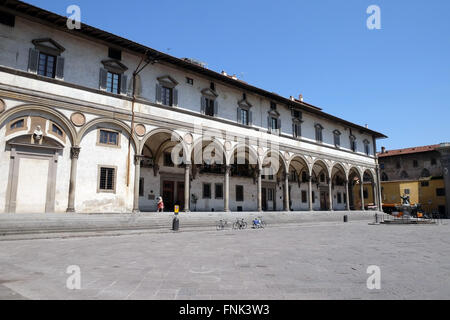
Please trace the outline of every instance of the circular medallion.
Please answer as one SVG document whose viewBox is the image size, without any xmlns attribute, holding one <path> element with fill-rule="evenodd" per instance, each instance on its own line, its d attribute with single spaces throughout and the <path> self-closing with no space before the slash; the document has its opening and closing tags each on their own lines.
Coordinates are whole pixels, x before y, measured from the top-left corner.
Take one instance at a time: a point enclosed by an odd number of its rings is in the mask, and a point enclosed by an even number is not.
<svg viewBox="0 0 450 320">
<path fill-rule="evenodd" d="M 79 127 L 83 126 L 86 122 L 86 118 L 85 117 L 82 113 L 78 112 L 76 112 L 72 114 L 70 118 L 72 123 L 76 126 Z"/>
<path fill-rule="evenodd" d="M 186 133 L 188 134 L 185 134 L 183 140 L 184 138 L 184 140 L 187 144 L 191 144 L 193 141 L 193 137 L 190 133 Z"/>
<path fill-rule="evenodd" d="M 135 130 L 136 134 L 140 137 L 144 136 L 146 132 L 146 129 L 144 125 L 142 124 L 139 124 L 135 125 Z"/>
</svg>

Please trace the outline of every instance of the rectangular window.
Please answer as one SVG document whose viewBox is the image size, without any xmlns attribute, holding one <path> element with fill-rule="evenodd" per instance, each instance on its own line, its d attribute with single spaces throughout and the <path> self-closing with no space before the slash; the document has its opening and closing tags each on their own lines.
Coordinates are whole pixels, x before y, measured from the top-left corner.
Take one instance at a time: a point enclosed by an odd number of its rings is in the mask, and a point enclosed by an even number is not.
<svg viewBox="0 0 450 320">
<path fill-rule="evenodd" d="M 100 144 L 112 146 L 118 146 L 119 144 L 119 133 L 117 132 L 106 130 L 102 130 L 101 128 L 99 135 L 99 139 L 98 144 Z"/>
<path fill-rule="evenodd" d="M 38 70 L 38 75 L 44 76 L 46 77 L 55 78 L 56 61 L 56 57 L 55 56 L 43 53 L 39 53 Z"/>
<path fill-rule="evenodd" d="M 163 105 L 172 106 L 173 104 L 173 90 L 174 89 L 162 86 L 161 87 L 161 102 Z"/>
<path fill-rule="evenodd" d="M 436 195 L 439 196 L 445 196 L 445 189 L 443 188 L 437 188 L 436 191 Z"/>
<path fill-rule="evenodd" d="M 342 203 L 342 195 L 339 191 L 337 194 L 337 203 L 340 204 Z"/>
<path fill-rule="evenodd" d="M 192 78 L 186 77 L 186 83 L 190 85 L 193 85 L 194 80 Z"/>
<path fill-rule="evenodd" d="M 304 190 L 302 190 L 301 195 L 301 199 L 302 203 L 306 203 L 307 201 L 307 192 Z"/>
<path fill-rule="evenodd" d="M 236 201 L 242 202 L 243 200 L 244 202 L 244 190 L 242 185 L 236 185 Z"/>
<path fill-rule="evenodd" d="M 222 199 L 223 197 L 223 184 L 219 183 L 216 183 L 215 186 L 215 199 Z"/>
<path fill-rule="evenodd" d="M 301 127 L 300 123 L 294 123 L 293 126 L 293 134 L 294 138 L 298 138 L 301 137 Z"/>
<path fill-rule="evenodd" d="M 172 161 L 171 153 L 169 152 L 165 152 L 164 155 L 164 166 L 169 167 L 174 167 L 174 163 Z"/>
<path fill-rule="evenodd" d="M 276 103 L 272 102 L 270 102 L 270 109 L 272 110 L 276 110 L 277 107 Z"/>
<path fill-rule="evenodd" d="M 274 117 L 271 117 L 270 122 L 271 120 L 271 125 L 270 129 L 273 131 L 278 129 L 278 119 Z"/>
<path fill-rule="evenodd" d="M 316 192 L 312 191 L 312 203 L 315 203 L 315 193 Z"/>
<path fill-rule="evenodd" d="M 334 145 L 337 147 L 341 146 L 340 145 L 340 135 L 336 133 L 334 135 Z"/>
<path fill-rule="evenodd" d="M 119 74 L 110 72 L 108 70 L 107 75 L 107 80 L 106 87 L 106 91 L 116 94 L 119 94 L 120 92 L 120 78 L 121 78 Z"/>
<path fill-rule="evenodd" d="M 370 149 L 369 144 L 366 143 L 364 146 L 365 147 L 365 151 L 366 155 L 369 155 L 370 153 Z"/>
<path fill-rule="evenodd" d="M 351 138 L 350 141 L 351 150 L 354 152 L 356 152 L 357 149 L 356 140 L 357 139 Z"/>
<path fill-rule="evenodd" d="M 203 191 L 202 198 L 205 199 L 211 199 L 211 184 L 207 183 L 204 183 L 203 186 Z"/>
<path fill-rule="evenodd" d="M 100 167 L 99 186 L 98 191 L 101 192 L 114 192 L 115 190 L 115 175 L 116 169 L 111 167 Z"/>
<path fill-rule="evenodd" d="M 144 196 L 144 178 L 141 177 L 139 180 L 139 196 L 142 197 Z"/>
<path fill-rule="evenodd" d="M 215 101 L 213 99 L 205 98 L 205 115 L 212 116 L 214 116 L 214 105 Z"/>
<path fill-rule="evenodd" d="M 322 131 L 322 127 L 318 126 L 316 126 L 315 133 L 316 137 L 316 141 L 318 142 L 322 142 L 323 140 Z"/>
<path fill-rule="evenodd" d="M 108 57 L 113 59 L 120 60 L 122 59 L 122 51 L 117 49 L 112 48 L 108 48 Z"/>
<path fill-rule="evenodd" d="M 272 189 L 267 189 L 268 193 L 268 201 L 273 201 L 274 195 L 274 190 Z"/>
<path fill-rule="evenodd" d="M 248 120 L 248 110 L 244 109 L 240 109 L 240 123 L 244 125 L 248 125 L 249 121 Z"/>
<path fill-rule="evenodd" d="M 422 181 L 421 183 L 421 187 L 428 187 L 429 186 L 429 182 L 427 181 Z"/>
<path fill-rule="evenodd" d="M 413 166 L 414 168 L 418 167 L 418 161 L 417 160 L 413 160 Z"/>
<path fill-rule="evenodd" d="M 404 194 L 410 194 L 410 189 L 404 189 Z"/>
</svg>

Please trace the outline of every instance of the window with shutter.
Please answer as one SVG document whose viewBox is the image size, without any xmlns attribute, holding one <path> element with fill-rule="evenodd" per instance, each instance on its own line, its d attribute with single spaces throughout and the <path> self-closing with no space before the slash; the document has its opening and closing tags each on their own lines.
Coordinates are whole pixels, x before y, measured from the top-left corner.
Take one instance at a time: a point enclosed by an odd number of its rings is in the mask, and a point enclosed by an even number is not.
<svg viewBox="0 0 450 320">
<path fill-rule="evenodd" d="M 37 73 L 39 61 L 39 51 L 35 49 L 31 48 L 30 48 L 29 52 L 29 56 L 28 71 L 32 73 Z"/>
<path fill-rule="evenodd" d="M 107 71 L 106 84 L 106 91 L 116 94 L 119 94 L 121 89 L 121 75 L 119 75 L 119 74 Z"/>
<path fill-rule="evenodd" d="M 56 56 L 51 55 L 40 52 L 39 54 L 38 65 L 37 74 L 43 76 L 51 78 L 55 78 L 56 62 Z"/>
</svg>

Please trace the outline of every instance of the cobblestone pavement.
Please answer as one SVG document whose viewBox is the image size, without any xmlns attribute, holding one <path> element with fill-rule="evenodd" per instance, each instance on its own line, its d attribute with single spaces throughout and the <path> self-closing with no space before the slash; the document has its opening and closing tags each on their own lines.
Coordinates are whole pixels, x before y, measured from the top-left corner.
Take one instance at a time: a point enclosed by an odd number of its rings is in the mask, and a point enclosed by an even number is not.
<svg viewBox="0 0 450 320">
<path fill-rule="evenodd" d="M 438 225 L 370 225 L 366 222 L 336 223 L 321 223 L 305 225 L 286 225 L 257 230 L 250 229 L 238 231 L 233 230 L 145 234 L 84 238 L 2 241 L 0 248 L 0 299 L 247 299 L 450 299 L 450 226 L 445 222 Z M 78 265 L 81 270 L 81 290 L 66 289 L 67 268 L 71 265 Z M 381 267 L 381 289 L 367 290 L 367 268 L 370 264 Z"/>
</svg>

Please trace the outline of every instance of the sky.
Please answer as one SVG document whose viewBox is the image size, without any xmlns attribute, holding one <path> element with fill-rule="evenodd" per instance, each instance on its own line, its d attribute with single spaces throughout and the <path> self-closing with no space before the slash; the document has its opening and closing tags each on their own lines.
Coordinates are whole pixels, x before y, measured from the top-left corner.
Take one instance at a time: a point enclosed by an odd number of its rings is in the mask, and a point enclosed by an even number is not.
<svg viewBox="0 0 450 320">
<path fill-rule="evenodd" d="M 305 101 L 321 108 L 326 112 L 387 135 L 387 139 L 378 140 L 376 148 L 394 149 L 450 142 L 450 1 L 446 0 L 289 0 L 268 1 L 264 0 L 184 0 L 170 1 L 140 0 L 116 1 L 94 0 L 26 0 L 26 2 L 65 16 L 67 7 L 74 4 L 80 6 L 82 22 L 180 58 L 189 57 L 205 62 L 208 68 L 218 72 L 224 70 L 253 85 L 285 97 L 303 95 Z M 380 9 L 381 29 L 368 30 L 366 22 L 371 15 L 366 12 L 369 5 L 377 5 Z"/>
</svg>

